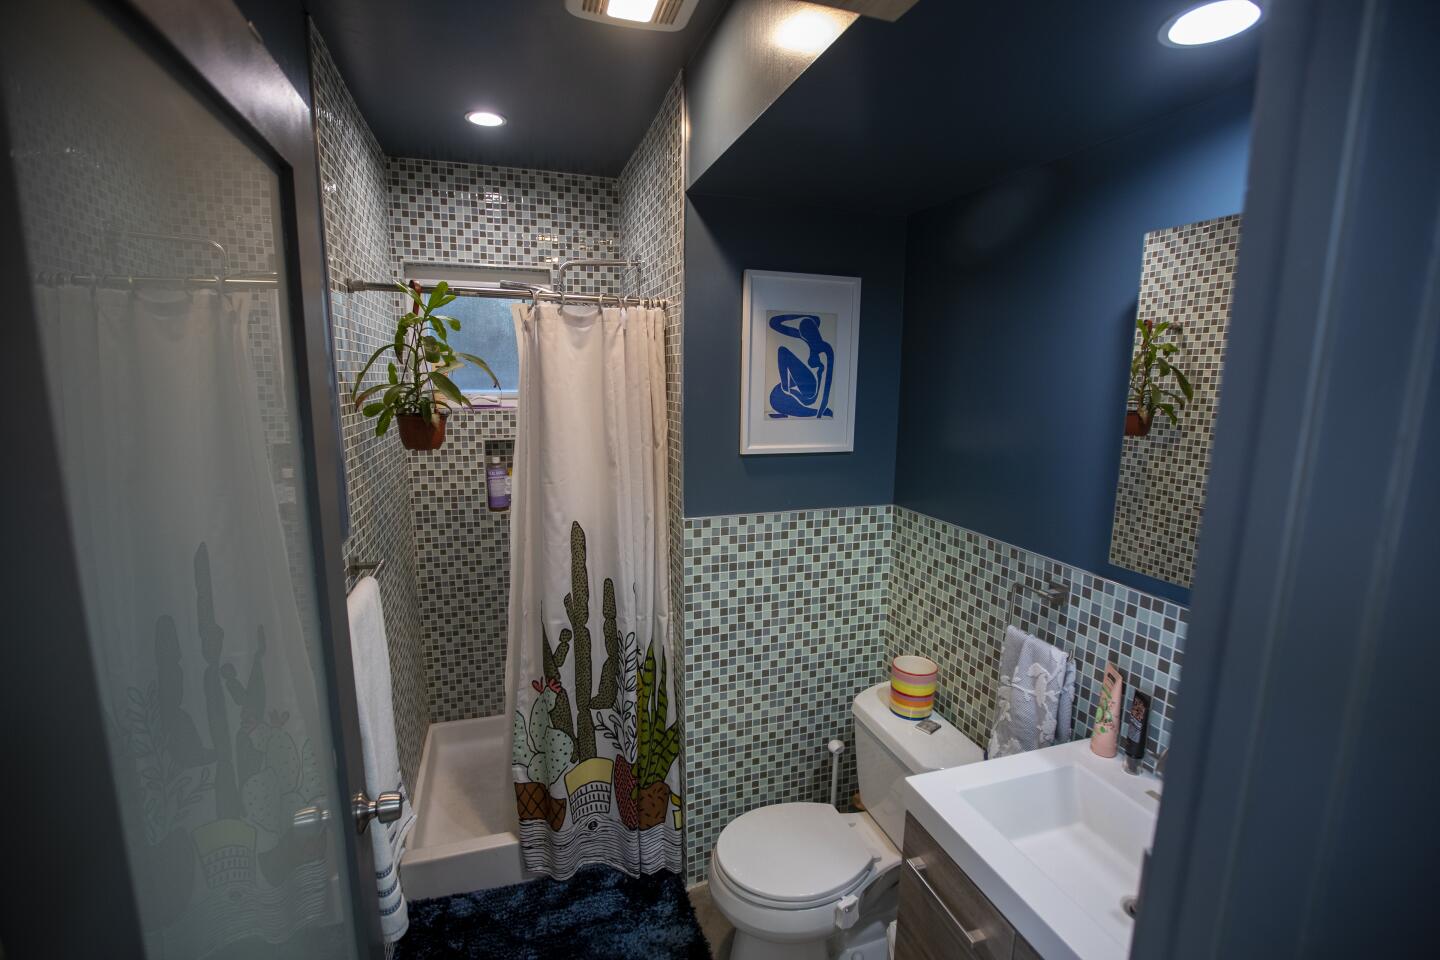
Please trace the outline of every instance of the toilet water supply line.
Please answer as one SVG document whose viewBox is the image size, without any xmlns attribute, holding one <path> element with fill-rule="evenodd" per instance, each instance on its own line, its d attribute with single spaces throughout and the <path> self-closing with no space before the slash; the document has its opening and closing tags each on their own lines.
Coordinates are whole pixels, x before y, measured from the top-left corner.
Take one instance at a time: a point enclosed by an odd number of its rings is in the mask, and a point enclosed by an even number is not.
<svg viewBox="0 0 1440 960">
<path fill-rule="evenodd" d="M 835 927 L 840 930 L 849 930 L 858 921 L 860 898 L 854 893 L 843 896 L 835 905 Z M 846 747 L 842 740 L 832 739 L 826 744 L 832 758 L 830 801 L 831 806 L 838 809 L 838 785 L 840 757 Z"/>
</svg>

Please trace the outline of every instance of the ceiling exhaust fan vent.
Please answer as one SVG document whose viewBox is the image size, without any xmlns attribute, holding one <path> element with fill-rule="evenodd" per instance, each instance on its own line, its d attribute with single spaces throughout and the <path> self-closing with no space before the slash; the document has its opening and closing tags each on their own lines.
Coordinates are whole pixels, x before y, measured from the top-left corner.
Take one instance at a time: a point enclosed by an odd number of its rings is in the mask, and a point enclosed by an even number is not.
<svg viewBox="0 0 1440 960">
<path fill-rule="evenodd" d="M 650 22 L 640 22 L 612 17 L 607 12 L 609 0 L 566 0 L 566 9 L 579 18 L 597 21 L 613 25 L 645 30 L 670 31 L 680 31 L 688 25 L 699 0 L 659 0 Z"/>
</svg>

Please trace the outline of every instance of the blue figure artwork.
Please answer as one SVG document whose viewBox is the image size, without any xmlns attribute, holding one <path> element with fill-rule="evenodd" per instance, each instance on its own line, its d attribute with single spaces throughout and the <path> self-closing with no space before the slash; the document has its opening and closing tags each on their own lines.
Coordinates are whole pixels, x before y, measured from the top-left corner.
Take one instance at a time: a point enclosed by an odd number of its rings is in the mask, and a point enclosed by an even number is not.
<svg viewBox="0 0 1440 960">
<path fill-rule="evenodd" d="M 829 404 L 833 378 L 834 352 L 832 345 L 823 338 L 819 316 L 811 314 L 777 314 L 769 319 L 770 328 L 781 335 L 801 341 L 808 347 L 808 358 L 804 362 L 787 346 L 781 345 L 776 353 L 779 381 L 772 389 L 769 397 L 770 417 L 775 419 L 792 418 L 833 418 L 834 413 Z"/>
</svg>

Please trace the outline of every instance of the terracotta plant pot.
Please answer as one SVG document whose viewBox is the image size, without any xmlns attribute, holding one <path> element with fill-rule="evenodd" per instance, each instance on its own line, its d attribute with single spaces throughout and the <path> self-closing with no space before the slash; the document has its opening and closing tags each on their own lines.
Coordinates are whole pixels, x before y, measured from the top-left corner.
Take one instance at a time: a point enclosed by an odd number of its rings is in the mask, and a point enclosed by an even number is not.
<svg viewBox="0 0 1440 960">
<path fill-rule="evenodd" d="M 1150 432 L 1151 421 L 1143 419 L 1137 410 L 1127 410 L 1125 422 L 1124 436 L 1143 437 Z"/>
<path fill-rule="evenodd" d="M 521 821 L 547 820 L 549 812 L 549 796 L 544 784 L 531 782 L 514 783 L 517 799 L 518 816 Z"/>
<path fill-rule="evenodd" d="M 517 811 L 521 821 L 543 820 L 548 823 L 552 830 L 559 831 L 563 825 L 566 815 L 567 799 L 552 797 L 544 785 L 532 782 L 514 783 L 517 799 Z"/>
<path fill-rule="evenodd" d="M 400 415 L 396 418 L 402 445 L 408 450 L 432 450 L 440 448 L 443 444 L 448 414 L 441 413 L 436 421 L 429 420 L 418 415 Z"/>
<path fill-rule="evenodd" d="M 624 756 L 616 756 L 613 767 L 613 787 L 615 802 L 619 812 L 621 822 L 627 829 L 636 830 L 639 824 L 639 809 L 637 803 L 638 789 L 633 767 Z"/>
<path fill-rule="evenodd" d="M 553 831 L 560 831 L 566 819 L 567 799 L 561 798 L 549 797 L 547 822 Z"/>
<path fill-rule="evenodd" d="M 639 792 L 639 829 L 643 831 L 662 822 L 669 810 L 671 792 L 667 783 L 663 781 L 649 785 Z"/>
</svg>

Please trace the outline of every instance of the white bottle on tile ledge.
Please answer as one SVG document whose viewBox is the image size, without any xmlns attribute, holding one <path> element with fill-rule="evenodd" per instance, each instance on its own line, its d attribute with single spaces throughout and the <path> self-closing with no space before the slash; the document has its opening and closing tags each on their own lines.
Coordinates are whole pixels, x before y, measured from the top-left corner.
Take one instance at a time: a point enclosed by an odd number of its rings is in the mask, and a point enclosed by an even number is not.
<svg viewBox="0 0 1440 960">
<path fill-rule="evenodd" d="M 509 471 L 502 463 L 500 456 L 492 456 L 486 472 L 487 484 L 487 501 L 489 509 L 493 512 L 507 511 L 510 507 L 511 501 L 511 479 Z"/>
</svg>

